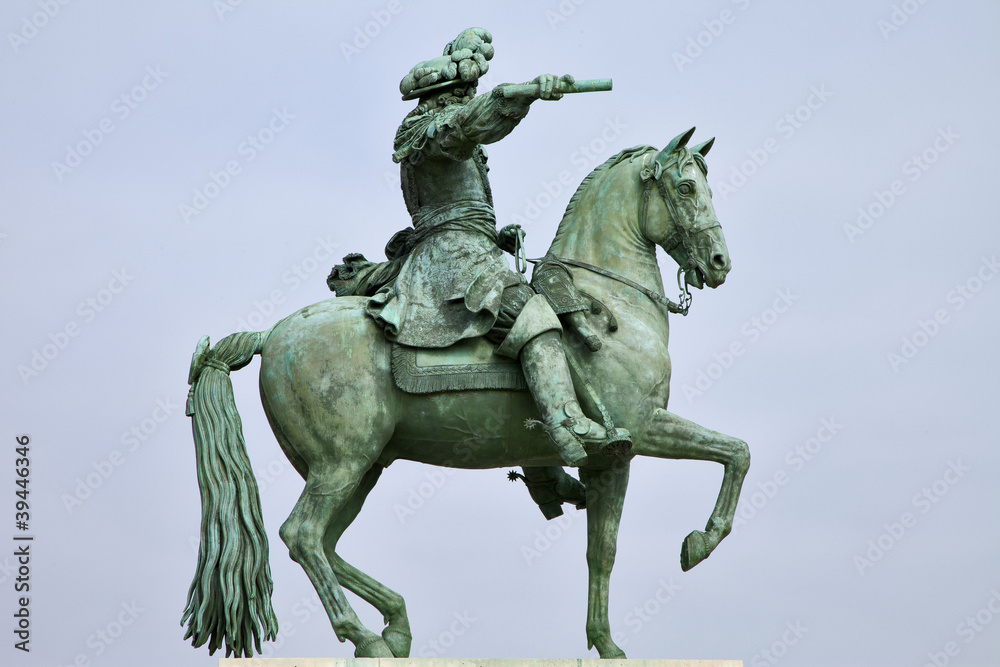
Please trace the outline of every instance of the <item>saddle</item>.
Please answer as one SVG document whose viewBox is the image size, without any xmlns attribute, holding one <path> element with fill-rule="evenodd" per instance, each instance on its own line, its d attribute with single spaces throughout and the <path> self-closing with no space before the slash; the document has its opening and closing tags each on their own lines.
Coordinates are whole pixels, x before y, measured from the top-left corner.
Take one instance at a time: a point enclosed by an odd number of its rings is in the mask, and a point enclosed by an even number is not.
<svg viewBox="0 0 1000 667">
<path fill-rule="evenodd" d="M 393 343 L 391 365 L 395 384 L 405 392 L 419 394 L 436 392 L 491 389 L 498 390 L 527 390 L 527 386 L 519 361 L 494 354 L 494 345 L 481 338 L 462 339 L 450 347 L 437 349 L 411 347 Z"/>
</svg>

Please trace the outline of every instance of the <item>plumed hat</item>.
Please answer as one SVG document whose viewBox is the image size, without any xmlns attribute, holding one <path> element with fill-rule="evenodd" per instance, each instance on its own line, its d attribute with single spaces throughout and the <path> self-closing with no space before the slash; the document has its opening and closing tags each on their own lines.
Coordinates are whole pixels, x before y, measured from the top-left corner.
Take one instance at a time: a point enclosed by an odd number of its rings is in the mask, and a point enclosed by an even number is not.
<svg viewBox="0 0 1000 667">
<path fill-rule="evenodd" d="M 488 62 L 494 54 L 491 34 L 483 28 L 470 28 L 463 31 L 453 40 L 446 45 L 442 56 L 416 64 L 400 83 L 400 89 L 403 101 L 415 99 L 428 92 L 438 89 L 465 83 L 475 82 L 488 71 Z"/>
</svg>

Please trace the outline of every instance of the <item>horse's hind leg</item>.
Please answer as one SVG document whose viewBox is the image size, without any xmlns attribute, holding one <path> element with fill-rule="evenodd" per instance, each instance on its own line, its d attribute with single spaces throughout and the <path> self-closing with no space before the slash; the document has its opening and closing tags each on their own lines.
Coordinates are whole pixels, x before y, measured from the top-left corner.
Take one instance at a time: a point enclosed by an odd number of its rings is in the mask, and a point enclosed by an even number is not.
<svg viewBox="0 0 1000 667">
<path fill-rule="evenodd" d="M 364 476 L 348 503 L 336 514 L 326 533 L 324 540 L 325 553 L 334 571 L 342 585 L 376 608 L 382 614 L 387 625 L 382 632 L 382 637 L 394 655 L 403 658 L 408 657 L 412 638 L 403 597 L 343 560 L 335 551 L 338 542 L 342 534 L 358 515 L 367 497 L 379 478 L 384 468 L 376 463 Z"/>
<path fill-rule="evenodd" d="M 365 628 L 348 602 L 324 549 L 324 537 L 336 516 L 350 501 L 370 465 L 361 458 L 346 462 L 339 462 L 333 467 L 314 466 L 309 472 L 305 487 L 290 516 L 281 527 L 280 536 L 289 549 L 290 557 L 301 565 L 314 586 L 327 612 L 334 630 L 340 641 L 348 640 L 355 644 L 355 657 L 393 657 L 392 653 L 381 637 Z"/>
<path fill-rule="evenodd" d="M 689 459 L 713 461 L 724 465 L 724 476 L 716 504 L 704 531 L 693 531 L 685 538 L 681 552 L 681 566 L 683 571 L 688 571 L 710 555 L 714 549 L 731 531 L 742 484 L 748 470 L 750 461 L 749 449 L 745 441 L 713 431 L 675 415 L 663 409 L 657 409 L 653 412 L 645 437 L 635 450 L 637 454 L 673 459 Z"/>
<path fill-rule="evenodd" d="M 625 652 L 612 641 L 608 612 L 610 576 L 616 555 L 618 531 L 629 474 L 629 459 L 616 459 L 611 468 L 604 470 L 580 469 L 581 481 L 586 485 L 587 499 L 587 520 L 588 528 L 587 559 L 589 574 L 588 607 L 586 630 L 589 648 L 595 645 L 602 659 L 626 659 Z"/>
</svg>

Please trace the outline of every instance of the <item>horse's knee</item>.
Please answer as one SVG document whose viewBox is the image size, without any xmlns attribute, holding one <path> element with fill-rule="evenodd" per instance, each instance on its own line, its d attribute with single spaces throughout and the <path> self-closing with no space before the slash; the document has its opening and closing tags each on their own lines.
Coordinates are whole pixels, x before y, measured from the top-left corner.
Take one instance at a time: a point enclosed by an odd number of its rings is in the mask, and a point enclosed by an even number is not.
<svg viewBox="0 0 1000 667">
<path fill-rule="evenodd" d="M 744 441 L 740 440 L 736 440 L 732 446 L 732 462 L 741 475 L 745 475 L 749 468 L 750 462 L 750 452 L 748 444 Z"/>
<path fill-rule="evenodd" d="M 297 543 L 296 535 L 297 531 L 292 519 L 288 519 L 279 527 L 279 537 L 289 550 L 289 556 L 293 561 L 298 562 L 293 545 Z"/>
<path fill-rule="evenodd" d="M 306 522 L 291 517 L 283 523 L 279 529 L 279 536 L 289 550 L 289 556 L 294 562 L 301 563 L 304 556 L 310 551 L 311 543 L 310 537 L 314 537 L 318 534 L 311 530 Z"/>
</svg>

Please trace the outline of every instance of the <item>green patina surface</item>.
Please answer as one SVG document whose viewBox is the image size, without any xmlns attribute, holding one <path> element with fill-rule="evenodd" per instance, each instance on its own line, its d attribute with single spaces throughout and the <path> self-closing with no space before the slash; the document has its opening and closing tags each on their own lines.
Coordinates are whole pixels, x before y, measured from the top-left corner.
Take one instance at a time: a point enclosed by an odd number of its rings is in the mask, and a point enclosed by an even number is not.
<svg viewBox="0 0 1000 667">
<path fill-rule="evenodd" d="M 232 334 L 211 349 L 203 338 L 192 362 L 188 411 L 192 417 L 203 503 L 202 544 L 184 618 L 192 643 L 248 656 L 278 630 L 271 606 L 267 538 L 228 375 L 261 354 L 260 390 L 263 406 L 278 443 L 305 481 L 305 489 L 279 535 L 314 585 L 339 639 L 353 642 L 356 657 L 407 657 L 412 639 L 403 597 L 341 559 L 336 547 L 386 466 L 399 459 L 464 469 L 522 467 L 531 495 L 550 519 L 565 501 L 588 510 L 587 562 L 590 572 L 586 637 L 603 658 L 625 658 L 613 640 L 608 614 L 609 583 L 631 461 L 637 456 L 715 461 L 725 467 L 721 489 L 705 529 L 692 531 L 681 547 L 681 569 L 688 570 L 707 558 L 730 530 L 750 455 L 744 441 L 704 428 L 668 411 L 670 378 L 669 313 L 688 312 L 687 286 L 718 288 L 731 270 L 728 250 L 712 204 L 705 159 L 713 140 L 688 147 L 694 128 L 675 137 L 662 149 L 642 145 L 618 153 L 592 172 L 574 194 L 551 245 L 537 297 L 508 265 L 502 251 L 518 252 L 522 235 L 515 227 L 497 232 L 481 143 L 498 140 L 517 125 L 536 99 L 556 100 L 566 92 L 611 88 L 604 84 L 543 75 L 531 83 L 475 96 L 474 85 L 492 55 L 492 35 L 472 28 L 448 44 L 442 57 L 416 65 L 400 86 L 405 99 L 421 100 L 397 134 L 395 157 L 403 169 L 403 192 L 415 226 L 392 239 L 384 263 L 375 264 L 353 254 L 331 274 L 330 283 L 340 295 L 291 314 L 268 331 Z M 679 265 L 680 305 L 666 298 L 655 253 L 658 245 Z M 382 612 L 386 624 L 379 634 L 363 626 L 344 594 L 345 587 Z M 406 392 L 394 374 L 401 366 L 438 377 L 451 374 L 452 390 L 419 377 Z M 528 385 L 467 384 L 468 378 L 485 378 L 484 362 Z M 577 445 L 579 480 L 563 471 L 567 442 Z M 517 308 L 497 340 L 492 339 L 512 302 Z M 405 357 L 394 342 L 414 349 Z M 553 418 L 552 395 L 562 417 Z M 493 351 L 512 357 L 501 363 Z"/>
</svg>

